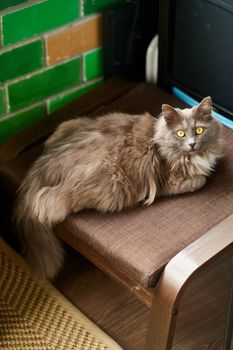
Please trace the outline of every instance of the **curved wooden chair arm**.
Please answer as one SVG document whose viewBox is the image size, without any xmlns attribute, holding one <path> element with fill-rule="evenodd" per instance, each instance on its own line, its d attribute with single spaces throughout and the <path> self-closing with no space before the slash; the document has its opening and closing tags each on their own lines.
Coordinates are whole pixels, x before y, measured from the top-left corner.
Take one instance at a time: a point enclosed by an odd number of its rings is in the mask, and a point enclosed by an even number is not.
<svg viewBox="0 0 233 350">
<path fill-rule="evenodd" d="M 177 316 L 182 297 L 186 289 L 202 272 L 206 268 L 212 264 L 222 256 L 232 256 L 233 248 L 233 215 L 231 215 L 201 237 L 174 257 L 167 265 L 155 289 L 147 338 L 146 350 L 163 350 L 170 349 L 172 345 Z"/>
</svg>

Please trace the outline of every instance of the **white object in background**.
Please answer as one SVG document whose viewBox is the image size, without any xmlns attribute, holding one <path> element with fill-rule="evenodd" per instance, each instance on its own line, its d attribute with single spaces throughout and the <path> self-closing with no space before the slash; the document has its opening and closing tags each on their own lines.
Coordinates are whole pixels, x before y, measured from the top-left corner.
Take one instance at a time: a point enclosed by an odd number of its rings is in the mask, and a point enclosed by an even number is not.
<svg viewBox="0 0 233 350">
<path fill-rule="evenodd" d="M 146 57 L 146 81 L 148 82 L 157 83 L 158 73 L 158 42 L 159 38 L 157 34 L 152 40 L 149 45 L 147 50 Z"/>
</svg>

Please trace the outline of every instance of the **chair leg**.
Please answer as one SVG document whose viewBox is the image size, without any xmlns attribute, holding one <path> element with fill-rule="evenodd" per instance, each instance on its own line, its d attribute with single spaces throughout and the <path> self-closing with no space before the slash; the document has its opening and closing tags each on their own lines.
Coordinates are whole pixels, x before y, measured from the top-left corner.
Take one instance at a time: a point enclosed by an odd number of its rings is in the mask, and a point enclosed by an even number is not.
<svg viewBox="0 0 233 350">
<path fill-rule="evenodd" d="M 146 350 L 167 350 L 172 349 L 179 350 L 183 349 L 192 350 L 198 349 L 203 350 L 207 348 L 230 350 L 232 331 L 231 313 L 232 303 L 231 299 L 233 276 L 233 232 L 232 228 L 233 220 L 233 215 L 232 215 L 191 245 L 186 248 L 170 261 L 161 277 L 159 282 L 155 288 L 147 337 L 146 342 Z"/>
<path fill-rule="evenodd" d="M 162 281 L 163 277 L 159 284 L 155 289 L 148 329 L 146 341 L 146 350 L 166 350 L 171 348 L 173 342 L 176 317 L 175 299 L 169 289 L 169 286 L 164 290 Z"/>
</svg>

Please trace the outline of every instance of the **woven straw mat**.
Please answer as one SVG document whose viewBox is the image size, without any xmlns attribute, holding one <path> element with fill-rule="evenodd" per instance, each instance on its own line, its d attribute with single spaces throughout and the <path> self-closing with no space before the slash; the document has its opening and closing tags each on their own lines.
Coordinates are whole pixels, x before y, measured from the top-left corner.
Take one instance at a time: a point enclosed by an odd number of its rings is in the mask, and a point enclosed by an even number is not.
<svg viewBox="0 0 233 350">
<path fill-rule="evenodd" d="M 14 252 L 4 241 L 0 239 L 0 349 L 21 350 L 118 350 L 122 348 L 95 325 L 61 295 L 52 285 L 45 281 L 42 281 L 33 276 L 23 259 Z"/>
</svg>

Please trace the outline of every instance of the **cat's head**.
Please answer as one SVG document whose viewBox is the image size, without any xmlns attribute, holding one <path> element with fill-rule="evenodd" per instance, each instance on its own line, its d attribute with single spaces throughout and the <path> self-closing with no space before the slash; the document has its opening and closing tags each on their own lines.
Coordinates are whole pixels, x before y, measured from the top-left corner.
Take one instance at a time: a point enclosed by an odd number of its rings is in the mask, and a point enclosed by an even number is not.
<svg viewBox="0 0 233 350">
<path fill-rule="evenodd" d="M 162 117 L 164 121 L 163 125 L 165 134 L 166 144 L 168 148 L 176 153 L 190 154 L 213 149 L 219 141 L 219 136 L 220 124 L 212 115 L 212 102 L 210 97 L 207 97 L 202 100 L 198 106 L 191 108 L 187 108 L 182 110 L 178 108 L 173 108 L 172 106 L 165 104 L 162 105 Z"/>
</svg>

